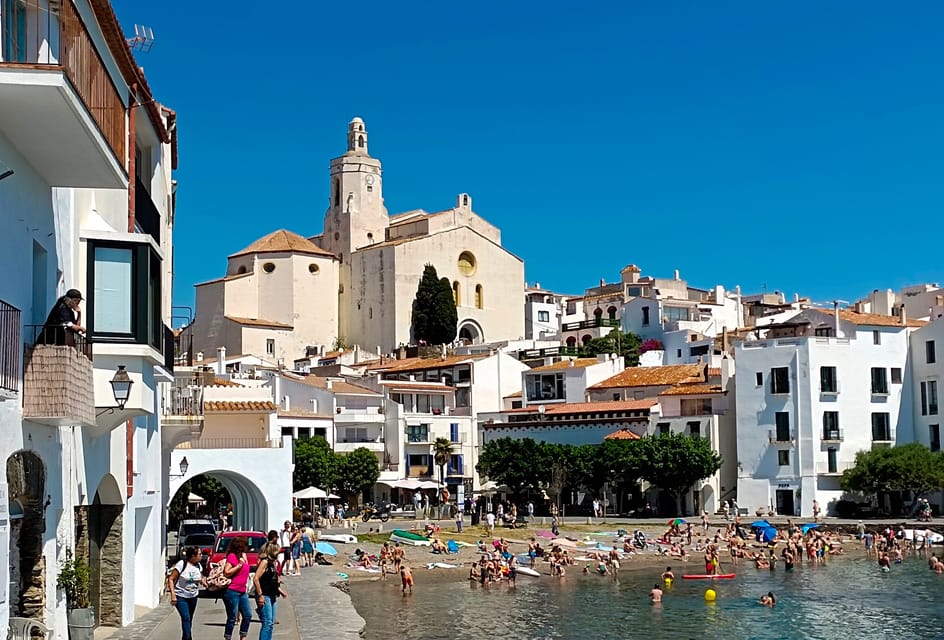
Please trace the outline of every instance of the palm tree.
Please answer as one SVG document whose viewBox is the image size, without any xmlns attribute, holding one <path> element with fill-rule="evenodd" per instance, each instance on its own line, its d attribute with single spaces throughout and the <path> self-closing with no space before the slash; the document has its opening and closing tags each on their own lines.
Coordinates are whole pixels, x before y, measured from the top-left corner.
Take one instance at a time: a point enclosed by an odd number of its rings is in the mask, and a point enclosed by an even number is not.
<svg viewBox="0 0 944 640">
<path fill-rule="evenodd" d="M 440 485 L 444 486 L 444 468 L 450 461 L 453 454 L 453 444 L 448 438 L 440 437 L 433 442 L 433 454 L 435 464 L 439 466 L 440 476 Z M 441 512 L 442 506 L 440 501 L 440 518 L 441 520 Z"/>
</svg>

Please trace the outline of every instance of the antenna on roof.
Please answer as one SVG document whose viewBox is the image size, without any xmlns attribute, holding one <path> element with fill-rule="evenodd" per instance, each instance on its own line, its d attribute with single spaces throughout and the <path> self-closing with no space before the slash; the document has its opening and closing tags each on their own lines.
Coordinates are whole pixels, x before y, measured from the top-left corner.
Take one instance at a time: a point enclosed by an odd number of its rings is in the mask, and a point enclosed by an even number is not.
<svg viewBox="0 0 944 640">
<path fill-rule="evenodd" d="M 135 37 L 127 39 L 127 43 L 132 50 L 137 50 L 143 53 L 149 52 L 154 42 L 154 35 L 152 29 L 143 25 L 134 24 Z"/>
</svg>

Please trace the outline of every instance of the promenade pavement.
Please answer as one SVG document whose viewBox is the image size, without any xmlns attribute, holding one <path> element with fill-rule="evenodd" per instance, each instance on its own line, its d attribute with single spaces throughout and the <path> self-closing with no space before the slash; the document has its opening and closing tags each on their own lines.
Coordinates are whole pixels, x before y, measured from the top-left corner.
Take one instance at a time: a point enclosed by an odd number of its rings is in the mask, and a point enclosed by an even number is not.
<svg viewBox="0 0 944 640">
<path fill-rule="evenodd" d="M 277 640 L 341 640 L 359 638 L 365 622 L 357 613 L 348 594 L 331 585 L 342 580 L 336 572 L 340 562 L 332 566 L 321 566 L 304 568 L 300 577 L 285 577 L 283 585 L 289 596 L 279 601 L 273 638 Z M 142 616 L 126 627 L 112 630 L 100 629 L 96 631 L 95 640 L 178 640 L 181 635 L 179 616 L 166 595 L 160 606 Z M 193 629 L 193 640 L 221 640 L 226 616 L 222 599 L 202 598 L 198 602 Z M 260 626 L 254 610 L 249 635 L 251 640 L 258 638 Z"/>
</svg>

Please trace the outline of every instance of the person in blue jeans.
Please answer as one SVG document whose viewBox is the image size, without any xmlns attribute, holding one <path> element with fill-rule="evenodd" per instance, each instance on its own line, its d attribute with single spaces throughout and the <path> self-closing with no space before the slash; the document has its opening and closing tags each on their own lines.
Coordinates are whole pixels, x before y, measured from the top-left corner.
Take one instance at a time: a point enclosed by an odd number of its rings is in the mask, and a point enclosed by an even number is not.
<svg viewBox="0 0 944 640">
<path fill-rule="evenodd" d="M 272 640 L 276 614 L 278 597 L 287 595 L 282 591 L 277 559 L 281 548 L 279 544 L 273 542 L 265 545 L 260 552 L 258 566 L 252 578 L 255 586 L 257 611 L 261 622 L 259 640 Z"/>
<path fill-rule="evenodd" d="M 241 618 L 239 633 L 240 640 L 247 638 L 252 615 L 250 601 L 246 591 L 251 572 L 247 557 L 248 543 L 246 537 L 238 536 L 233 538 L 229 544 L 225 561 L 223 572 L 226 577 L 231 579 L 231 583 L 223 595 L 223 600 L 227 616 L 224 631 L 224 640 L 231 640 L 238 612 Z"/>
<path fill-rule="evenodd" d="M 173 566 L 168 575 L 167 584 L 170 595 L 171 603 L 177 610 L 181 619 L 182 640 L 192 640 L 192 625 L 200 588 L 206 588 L 206 580 L 203 575 L 200 563 L 201 555 L 200 549 L 196 547 L 187 547 L 184 551 L 184 557 Z"/>
</svg>

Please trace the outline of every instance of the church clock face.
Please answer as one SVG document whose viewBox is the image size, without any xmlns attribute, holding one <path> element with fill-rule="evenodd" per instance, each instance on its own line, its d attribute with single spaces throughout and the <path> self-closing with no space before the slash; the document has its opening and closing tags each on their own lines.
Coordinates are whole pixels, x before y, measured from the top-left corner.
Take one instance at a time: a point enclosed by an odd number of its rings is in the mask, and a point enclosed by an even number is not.
<svg viewBox="0 0 944 640">
<path fill-rule="evenodd" d="M 373 185 L 374 181 L 374 176 L 369 174 L 365 177 L 365 181 L 368 186 Z"/>
</svg>

